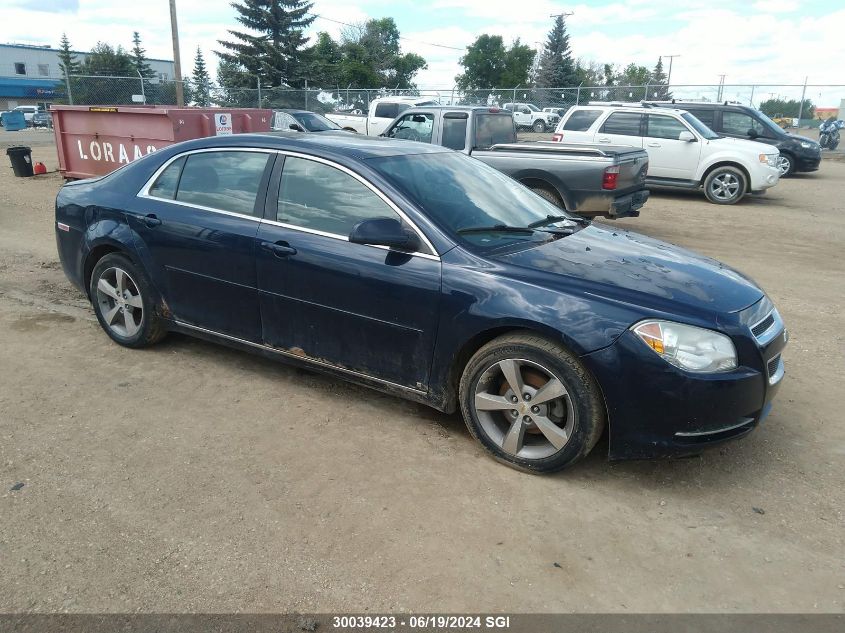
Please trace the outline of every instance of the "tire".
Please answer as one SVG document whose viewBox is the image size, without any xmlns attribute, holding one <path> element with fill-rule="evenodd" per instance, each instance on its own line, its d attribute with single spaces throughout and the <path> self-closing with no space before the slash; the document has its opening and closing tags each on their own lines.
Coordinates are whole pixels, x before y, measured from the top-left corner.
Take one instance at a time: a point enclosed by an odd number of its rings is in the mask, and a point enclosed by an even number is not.
<svg viewBox="0 0 845 633">
<path fill-rule="evenodd" d="M 548 187 L 536 186 L 530 187 L 533 192 L 560 208 L 565 210 L 565 206 L 560 195 L 555 191 Z"/>
<path fill-rule="evenodd" d="M 829 149 L 832 151 L 836 150 L 839 145 L 840 141 L 840 138 L 838 134 L 833 137 L 829 143 Z"/>
<path fill-rule="evenodd" d="M 577 358 L 556 342 L 529 332 L 518 332 L 498 337 L 478 350 L 465 366 L 459 385 L 459 399 L 464 420 L 471 434 L 495 459 L 517 469 L 534 473 L 551 473 L 570 466 L 588 454 L 600 437 L 606 422 L 606 414 L 598 385 Z M 510 384 L 519 380 L 524 393 L 517 396 Z M 545 396 L 540 393 L 543 388 L 548 388 Z"/>
<path fill-rule="evenodd" d="M 777 160 L 777 165 L 780 173 L 780 177 L 790 177 L 795 171 L 795 160 L 790 154 L 781 153 Z"/>
<path fill-rule="evenodd" d="M 539 119 L 532 124 L 532 128 L 534 132 L 538 133 L 542 133 L 546 131 L 546 125 L 544 121 Z"/>
<path fill-rule="evenodd" d="M 152 300 L 153 294 L 145 273 L 125 255 L 121 253 L 109 253 L 99 260 L 92 271 L 89 290 L 92 304 L 99 323 L 112 340 L 125 347 L 138 348 L 149 346 L 164 338 L 167 332 L 165 323 L 155 312 L 156 307 Z"/>
<path fill-rule="evenodd" d="M 709 173 L 704 182 L 704 191 L 707 198 L 712 204 L 729 205 L 734 204 L 743 198 L 747 190 L 747 180 L 745 175 L 740 169 L 730 166 L 722 166 L 714 169 Z"/>
</svg>

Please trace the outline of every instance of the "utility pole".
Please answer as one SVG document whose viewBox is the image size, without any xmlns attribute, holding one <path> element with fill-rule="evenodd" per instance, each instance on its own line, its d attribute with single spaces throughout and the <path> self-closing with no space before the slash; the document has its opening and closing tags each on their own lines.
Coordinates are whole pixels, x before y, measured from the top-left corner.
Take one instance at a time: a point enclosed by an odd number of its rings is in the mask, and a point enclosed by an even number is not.
<svg viewBox="0 0 845 633">
<path fill-rule="evenodd" d="M 717 101 L 720 102 L 722 101 L 724 84 L 725 79 L 726 75 L 724 74 L 720 74 L 719 77 L 720 77 L 720 81 L 717 96 Z"/>
<path fill-rule="evenodd" d="M 801 100 L 799 105 L 798 120 L 798 125 L 800 125 L 800 121 L 802 117 L 806 93 L 808 78 L 806 75 L 805 79 L 802 92 Z"/>
<path fill-rule="evenodd" d="M 674 54 L 672 55 L 663 55 L 663 57 L 669 59 L 669 66 L 667 78 L 667 85 L 671 87 L 671 81 L 673 61 L 674 57 L 680 57 L 680 54 Z"/>
<path fill-rule="evenodd" d="M 178 31 L 178 29 L 175 0 L 169 0 L 171 24 L 172 42 L 174 59 L 176 90 L 176 96 L 177 106 L 184 107 L 184 91 L 182 81 Z"/>
</svg>

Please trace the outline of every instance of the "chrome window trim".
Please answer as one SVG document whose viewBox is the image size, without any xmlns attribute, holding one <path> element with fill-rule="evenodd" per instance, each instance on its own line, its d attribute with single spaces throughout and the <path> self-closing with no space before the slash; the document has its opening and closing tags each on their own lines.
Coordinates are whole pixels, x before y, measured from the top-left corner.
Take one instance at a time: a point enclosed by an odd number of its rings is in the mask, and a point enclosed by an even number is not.
<svg viewBox="0 0 845 633">
<path fill-rule="evenodd" d="M 773 308 L 769 313 L 748 328 L 752 331 L 752 335 L 760 346 L 765 346 L 780 334 L 784 327 L 784 323 L 776 308 Z M 757 336 L 753 336 L 753 329 L 758 325 L 766 320 L 769 316 L 773 316 L 773 323 L 763 332 Z"/>
<path fill-rule="evenodd" d="M 344 166 L 323 158 L 299 152 L 266 148 L 225 147 L 223 148 L 201 148 L 180 153 L 170 158 L 155 171 L 138 193 L 136 197 L 164 202 L 201 210 L 265 223 L 289 229 L 349 242 L 348 236 L 326 232 L 258 217 L 181 201 L 150 195 L 149 190 L 168 166 L 180 158 L 197 153 L 228 151 L 245 151 L 295 157 L 322 163 L 346 173 L 363 184 L 381 199 L 408 224 L 426 246 L 430 249 L 431 253 L 417 252 L 409 253 L 378 245 L 361 245 L 393 252 L 437 261 L 441 258 L 431 242 L 419 228 L 393 201 L 366 179 Z"/>
</svg>

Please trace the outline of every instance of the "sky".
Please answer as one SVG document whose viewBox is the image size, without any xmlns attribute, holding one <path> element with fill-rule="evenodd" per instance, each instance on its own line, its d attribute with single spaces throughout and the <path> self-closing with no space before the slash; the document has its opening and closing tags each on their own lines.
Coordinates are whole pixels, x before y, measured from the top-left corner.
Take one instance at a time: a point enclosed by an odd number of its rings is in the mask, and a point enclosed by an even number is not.
<svg viewBox="0 0 845 633">
<path fill-rule="evenodd" d="M 314 0 L 313 12 L 335 21 L 351 23 L 387 16 L 394 17 L 403 38 L 403 50 L 419 53 L 429 64 L 415 79 L 420 88 L 449 89 L 460 69 L 458 61 L 465 47 L 482 33 L 501 34 L 508 43 L 516 38 L 539 49 L 552 25 L 551 15 L 569 11 L 567 25 L 575 58 L 623 65 L 632 62 L 652 68 L 660 55 L 680 55 L 673 60 L 672 84 L 717 84 L 722 73 L 726 83 L 802 84 L 806 76 L 812 85 L 844 81 L 840 66 L 845 59 L 845 3 L 840 0 L 599 0 L 560 2 L 552 0 L 428 0 L 424 2 L 405 0 Z M 139 30 L 149 57 L 172 59 L 168 0 L 4 0 L 3 20 L 0 24 L 0 42 L 58 45 L 62 33 L 66 31 L 75 50 L 88 50 L 99 41 L 131 47 L 132 30 Z M 215 67 L 217 40 L 226 37 L 228 28 L 238 28 L 229 0 L 177 0 L 183 72 L 190 72 L 197 47 L 201 48 L 207 60 Z M 319 17 L 308 31 L 311 36 L 323 30 L 337 37 L 343 25 Z M 838 102 L 838 91 L 820 91 L 816 99 Z"/>
</svg>

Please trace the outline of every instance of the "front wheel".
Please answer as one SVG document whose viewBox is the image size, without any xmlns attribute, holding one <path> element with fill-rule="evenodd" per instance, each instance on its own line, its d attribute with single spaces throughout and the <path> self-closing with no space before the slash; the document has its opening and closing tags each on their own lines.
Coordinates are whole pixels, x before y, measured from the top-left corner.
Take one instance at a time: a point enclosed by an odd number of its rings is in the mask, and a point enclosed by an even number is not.
<svg viewBox="0 0 845 633">
<path fill-rule="evenodd" d="M 707 177 L 704 182 L 704 191 L 707 198 L 711 203 L 725 205 L 735 204 L 745 195 L 747 187 L 746 177 L 740 169 L 729 166 L 715 168 Z"/>
<path fill-rule="evenodd" d="M 588 454 L 600 437 L 605 424 L 605 413 L 598 386 L 576 357 L 553 341 L 531 333 L 514 333 L 497 338 L 479 349 L 465 367 L 459 386 L 459 398 L 464 419 L 470 432 L 494 458 L 515 468 L 537 473 L 550 473 L 570 466 Z"/>
<path fill-rule="evenodd" d="M 781 177 L 787 177 L 793 174 L 795 170 L 795 163 L 793 158 L 787 154 L 780 154 L 777 160 L 777 167 Z"/>
<path fill-rule="evenodd" d="M 143 271 L 126 256 L 120 253 L 110 253 L 98 261 L 93 270 L 90 285 L 90 296 L 98 321 L 110 338 L 121 345 L 132 348 L 144 347 L 153 344 L 165 336 L 166 328 L 163 321 L 155 313 L 150 285 Z"/>
<path fill-rule="evenodd" d="M 542 133 L 546 131 L 546 125 L 544 121 L 539 119 L 533 123 L 532 128 L 534 132 L 538 133 Z"/>
</svg>

